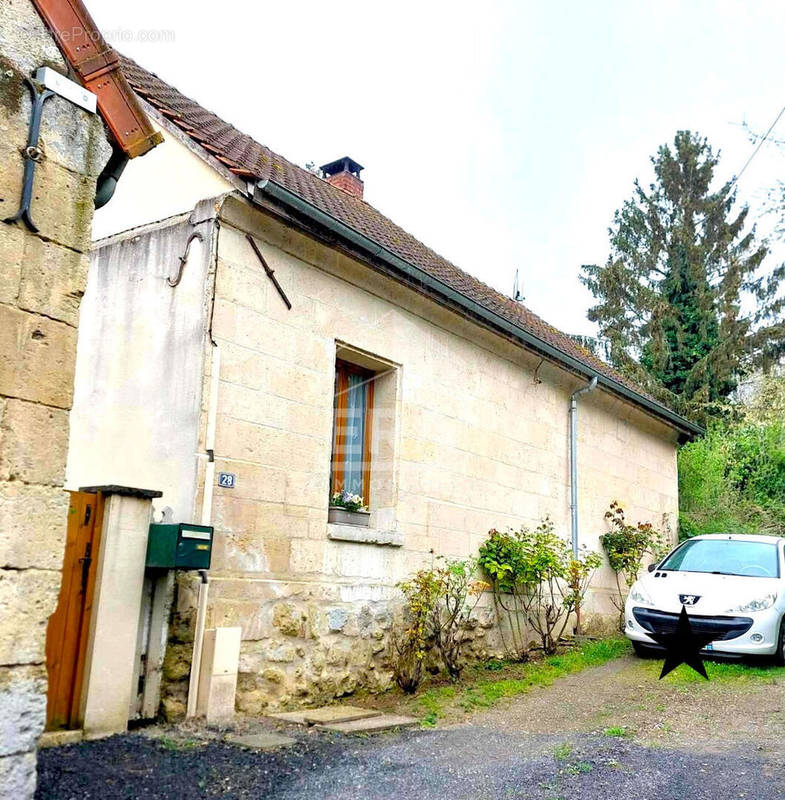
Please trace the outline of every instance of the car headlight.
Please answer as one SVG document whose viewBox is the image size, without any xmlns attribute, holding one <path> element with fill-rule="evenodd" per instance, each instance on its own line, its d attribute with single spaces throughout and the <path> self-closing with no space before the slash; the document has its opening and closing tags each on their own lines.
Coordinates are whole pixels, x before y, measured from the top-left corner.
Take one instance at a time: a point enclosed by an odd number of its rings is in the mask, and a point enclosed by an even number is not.
<svg viewBox="0 0 785 800">
<path fill-rule="evenodd" d="M 629 596 L 632 601 L 636 603 L 640 603 L 648 605 L 652 605 L 653 604 L 651 599 L 639 582 L 636 582 L 631 589 Z"/>
<path fill-rule="evenodd" d="M 748 613 L 761 611 L 770 608 L 775 602 L 777 598 L 777 593 L 768 593 L 728 609 L 725 613 Z"/>
</svg>

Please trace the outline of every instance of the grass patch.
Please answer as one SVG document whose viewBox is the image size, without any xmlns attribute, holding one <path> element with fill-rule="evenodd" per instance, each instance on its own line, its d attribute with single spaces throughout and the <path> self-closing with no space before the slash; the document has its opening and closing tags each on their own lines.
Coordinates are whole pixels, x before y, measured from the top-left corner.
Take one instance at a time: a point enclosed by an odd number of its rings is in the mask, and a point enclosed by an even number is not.
<svg viewBox="0 0 785 800">
<path fill-rule="evenodd" d="M 183 751 L 202 746 L 203 742 L 191 739 L 175 739 L 170 737 L 164 736 L 159 741 L 162 747 L 167 750 L 174 751 Z"/>
<path fill-rule="evenodd" d="M 573 750 L 572 744 L 568 742 L 565 742 L 555 747 L 553 752 L 556 760 L 561 761 L 565 761 L 569 759 L 572 754 Z"/>
<path fill-rule="evenodd" d="M 774 683 L 785 681 L 785 667 L 778 667 L 766 662 L 736 661 L 704 661 L 708 677 L 713 682 L 732 682 L 751 683 L 755 682 Z M 702 684 L 706 683 L 705 679 L 686 665 L 682 664 L 661 680 L 663 684 L 681 685 Z M 660 661 L 652 661 L 645 664 L 646 671 L 651 674 L 652 679 L 659 679 L 659 674 L 662 666 Z"/>
<path fill-rule="evenodd" d="M 524 694 L 534 687 L 550 685 L 555 679 L 591 667 L 598 666 L 629 652 L 629 645 L 626 639 L 613 638 L 587 642 L 566 652 L 523 664 L 492 662 L 494 666 L 488 669 L 487 665 L 465 670 L 461 684 L 431 687 L 415 699 L 414 713 L 419 713 L 426 725 L 433 726 L 439 720 L 459 708 L 466 713 L 491 707 L 504 699 Z"/>
<path fill-rule="evenodd" d="M 431 728 L 435 727 L 437 722 L 438 716 L 436 712 L 431 711 L 424 716 L 421 721 L 421 727 L 426 728 Z"/>
<path fill-rule="evenodd" d="M 590 773 L 593 769 L 593 764 L 588 761 L 582 760 L 571 764 L 564 768 L 564 773 L 568 775 L 576 775 Z"/>
<path fill-rule="evenodd" d="M 603 730 L 603 734 L 608 737 L 625 738 L 633 735 L 633 731 L 626 726 L 613 726 L 611 727 L 607 727 Z"/>
</svg>

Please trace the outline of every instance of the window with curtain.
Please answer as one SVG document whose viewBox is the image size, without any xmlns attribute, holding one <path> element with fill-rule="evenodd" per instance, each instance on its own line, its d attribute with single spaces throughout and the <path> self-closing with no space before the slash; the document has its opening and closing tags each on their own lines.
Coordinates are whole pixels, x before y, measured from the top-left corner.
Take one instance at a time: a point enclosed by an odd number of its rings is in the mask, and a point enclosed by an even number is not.
<svg viewBox="0 0 785 800">
<path fill-rule="evenodd" d="M 374 372 L 337 359 L 336 366 L 334 410 L 334 431 L 332 461 L 332 480 L 331 493 L 346 491 L 362 496 L 364 505 L 369 503 L 371 456 L 371 426 L 373 402 Z"/>
</svg>

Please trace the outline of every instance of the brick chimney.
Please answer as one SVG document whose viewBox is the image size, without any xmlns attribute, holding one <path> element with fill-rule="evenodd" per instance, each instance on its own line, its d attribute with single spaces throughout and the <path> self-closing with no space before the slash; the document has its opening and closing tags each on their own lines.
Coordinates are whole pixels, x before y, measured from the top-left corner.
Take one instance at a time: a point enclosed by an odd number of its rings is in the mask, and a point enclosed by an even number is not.
<svg viewBox="0 0 785 800">
<path fill-rule="evenodd" d="M 326 164 L 320 168 L 326 180 L 331 184 L 359 198 L 363 197 L 364 184 L 360 177 L 360 173 L 363 167 L 355 161 L 347 156 Z"/>
</svg>

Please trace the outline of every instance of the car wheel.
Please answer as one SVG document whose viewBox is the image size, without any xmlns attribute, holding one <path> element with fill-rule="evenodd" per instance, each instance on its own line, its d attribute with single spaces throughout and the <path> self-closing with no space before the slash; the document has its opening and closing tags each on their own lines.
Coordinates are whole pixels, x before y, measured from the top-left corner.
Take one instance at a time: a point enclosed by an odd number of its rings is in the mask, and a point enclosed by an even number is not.
<svg viewBox="0 0 785 800">
<path fill-rule="evenodd" d="M 632 641 L 633 649 L 637 657 L 644 658 L 650 658 L 654 657 L 655 653 L 653 649 L 642 643 L 637 641 Z"/>
<path fill-rule="evenodd" d="M 779 666 L 785 666 L 785 616 L 782 617 L 779 628 L 777 648 L 774 657 L 775 664 Z"/>
</svg>

